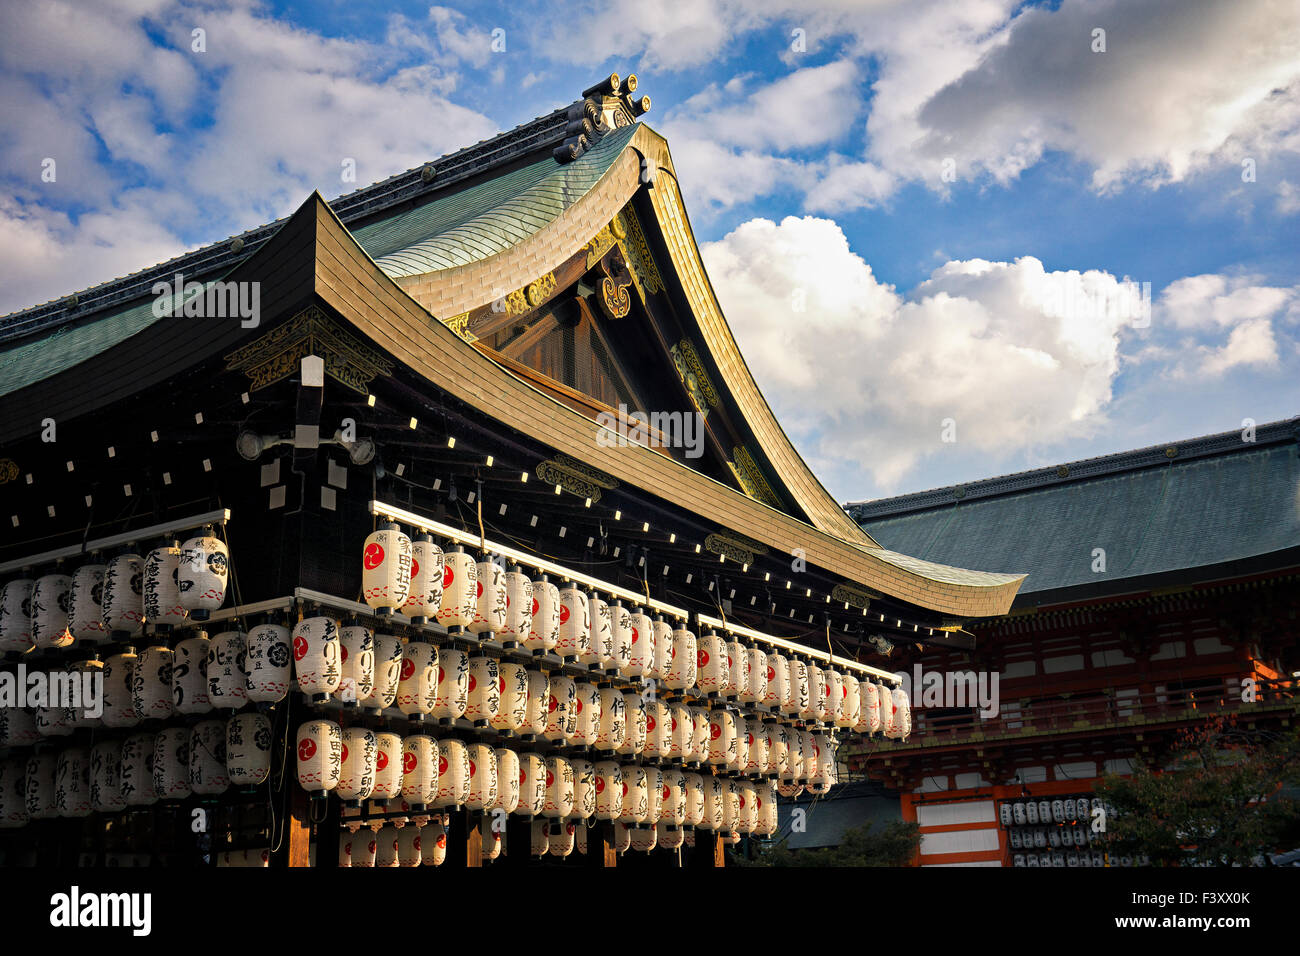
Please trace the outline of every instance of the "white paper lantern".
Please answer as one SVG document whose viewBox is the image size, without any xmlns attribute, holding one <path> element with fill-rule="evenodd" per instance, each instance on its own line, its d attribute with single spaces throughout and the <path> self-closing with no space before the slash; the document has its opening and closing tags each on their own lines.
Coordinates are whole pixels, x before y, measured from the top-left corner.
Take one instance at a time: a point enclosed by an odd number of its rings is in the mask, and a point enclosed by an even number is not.
<svg viewBox="0 0 1300 956">
<path fill-rule="evenodd" d="M 606 751 L 615 751 L 623 745 L 627 736 L 626 705 L 623 693 L 618 689 L 610 687 L 603 687 L 599 689 L 600 703 L 600 720 L 594 744 L 597 750 Z"/>
<path fill-rule="evenodd" d="M 363 727 L 348 727 L 342 729 L 342 748 L 339 779 L 334 791 L 347 807 L 357 807 L 373 793 L 378 749 L 378 742 L 374 731 Z"/>
<path fill-rule="evenodd" d="M 658 820 L 661 816 L 663 796 L 664 774 L 662 769 L 656 766 L 646 767 L 647 787 L 646 819 L 652 823 Z"/>
<path fill-rule="evenodd" d="M 518 809 L 522 812 L 526 812 L 520 807 L 522 787 L 526 773 L 521 764 L 521 756 L 509 748 L 495 748 L 495 756 L 497 767 L 497 791 L 496 800 L 493 808 L 502 810 L 508 814 L 513 813 Z"/>
<path fill-rule="evenodd" d="M 714 776 L 704 776 L 703 781 L 704 800 L 703 805 L 703 818 L 699 824 L 700 828 L 716 831 L 722 830 L 725 820 L 726 803 L 727 795 L 723 778 Z"/>
<path fill-rule="evenodd" d="M 648 668 L 653 669 L 655 658 L 655 636 L 653 622 L 649 615 L 638 609 L 629 614 L 630 640 L 628 660 L 622 671 L 625 676 L 639 677 L 645 674 Z"/>
<path fill-rule="evenodd" d="M 153 765 L 153 786 L 159 797 L 165 800 L 182 800 L 191 796 L 193 791 L 189 779 L 189 759 L 190 729 L 185 727 L 165 727 L 156 735 Z"/>
<path fill-rule="evenodd" d="M 577 686 L 573 679 L 560 674 L 552 674 L 549 680 L 548 709 L 547 720 L 544 735 L 547 740 L 558 743 L 564 743 L 576 734 L 577 716 Z"/>
<path fill-rule="evenodd" d="M 40 734 L 36 727 L 34 708 L 10 707 L 0 706 L 0 747 L 21 747 L 37 742 L 40 738 Z"/>
<path fill-rule="evenodd" d="M 417 734 L 403 737 L 402 780 L 401 795 L 404 800 L 409 802 L 413 811 L 421 812 L 436 801 L 438 789 L 438 773 L 440 752 L 436 739 L 427 735 Z"/>
<path fill-rule="evenodd" d="M 595 659 L 596 653 L 593 642 L 593 612 L 588 594 L 571 583 L 558 591 L 558 638 L 554 651 L 565 661 L 590 661 Z"/>
<path fill-rule="evenodd" d="M 433 713 L 437 698 L 439 657 L 438 649 L 431 644 L 411 639 L 406 643 L 401 664 L 400 679 L 396 701 L 399 710 L 410 719 L 420 721 Z"/>
<path fill-rule="evenodd" d="M 531 824 L 530 843 L 530 854 L 536 858 L 541 858 L 548 852 L 550 823 L 542 819 L 534 819 Z"/>
<path fill-rule="evenodd" d="M 651 623 L 655 637 L 655 658 L 653 667 L 648 670 L 648 676 L 655 680 L 664 680 L 670 668 L 675 650 L 675 633 L 672 625 L 660 618 Z"/>
<path fill-rule="evenodd" d="M 382 731 L 376 733 L 377 749 L 375 764 L 375 783 L 370 799 L 383 802 L 399 797 L 402 784 L 403 756 L 403 745 L 401 736 L 395 733 Z"/>
<path fill-rule="evenodd" d="M 571 821 L 551 823 L 548 841 L 548 849 L 551 855 L 562 859 L 570 855 L 573 851 L 575 843 L 575 836 L 579 825 Z"/>
<path fill-rule="evenodd" d="M 631 850 L 639 852 L 648 852 L 654 849 L 657 844 L 657 827 L 653 823 L 637 827 L 629 827 L 630 841 L 629 845 Z"/>
<path fill-rule="evenodd" d="M 44 679 L 46 705 L 35 707 L 34 714 L 37 730 L 42 737 L 60 737 L 70 735 L 75 727 L 77 709 L 63 706 L 60 702 L 57 706 L 50 706 L 53 702 L 62 700 L 63 696 L 59 691 L 59 687 L 66 687 L 69 677 L 67 670 L 60 667 L 41 672 Z"/>
<path fill-rule="evenodd" d="M 469 752 L 464 742 L 454 738 L 439 739 L 439 762 L 438 795 L 434 805 L 439 807 L 460 806 L 465 804 L 469 797 L 470 776 L 469 759 Z"/>
<path fill-rule="evenodd" d="M 113 640 L 136 638 L 142 633 L 143 613 L 143 558 L 134 554 L 122 554 L 111 559 L 106 566 L 102 595 L 103 621 Z"/>
<path fill-rule="evenodd" d="M 580 653 L 578 657 L 578 664 L 594 669 L 613 670 L 614 647 L 613 605 L 593 593 L 588 597 L 591 609 L 592 643 L 590 654 Z"/>
<path fill-rule="evenodd" d="M 855 733 L 870 735 L 880 730 L 879 688 L 876 683 L 865 680 L 860 683 L 861 706 L 858 719 L 853 728 Z"/>
<path fill-rule="evenodd" d="M 616 749 L 620 755 L 634 756 L 641 754 L 645 749 L 648 732 L 648 709 L 645 697 L 640 693 L 626 692 L 622 695 L 624 703 L 626 729 L 623 744 Z"/>
<path fill-rule="evenodd" d="M 25 770 L 25 806 L 28 817 L 33 820 L 50 819 L 58 815 L 56 795 L 57 754 L 52 752 L 34 754 L 28 758 Z"/>
<path fill-rule="evenodd" d="M 596 806 L 595 818 L 603 820 L 615 820 L 621 812 L 623 775 L 620 765 L 613 761 L 599 761 L 594 764 L 595 780 Z"/>
<path fill-rule="evenodd" d="M 760 836 L 769 837 L 775 834 L 778 828 L 778 815 L 777 788 L 775 784 L 769 781 L 759 786 L 756 791 L 758 802 L 759 823 L 754 832 Z"/>
<path fill-rule="evenodd" d="M 104 660 L 103 714 L 101 723 L 110 728 L 124 728 L 136 725 L 140 719 L 134 710 L 132 682 L 136 654 L 131 652 L 112 655 Z"/>
<path fill-rule="evenodd" d="M 358 705 L 375 713 L 380 713 L 395 702 L 400 684 L 402 661 L 404 657 L 405 646 L 401 640 L 395 636 L 383 634 L 375 634 L 373 639 L 374 643 L 374 678 L 370 693 L 363 696 L 358 693 Z"/>
<path fill-rule="evenodd" d="M 822 678 L 821 668 L 814 664 L 809 663 L 805 665 L 808 687 L 808 696 L 797 716 L 806 720 L 820 720 L 825 712 L 825 685 Z"/>
<path fill-rule="evenodd" d="M 750 647 L 745 650 L 747 658 L 746 680 L 745 685 L 740 695 L 740 700 L 751 703 L 762 703 L 766 695 L 767 683 L 767 654 L 759 648 Z"/>
<path fill-rule="evenodd" d="M 632 828 L 627 824 L 615 823 L 612 828 L 612 837 L 611 844 L 616 853 L 622 854 L 631 848 L 631 838 Z"/>
<path fill-rule="evenodd" d="M 78 568 L 71 577 L 72 582 L 70 594 L 69 628 L 75 640 L 91 644 L 107 640 L 109 633 L 104 623 L 102 602 L 106 564 L 87 564 Z M 0 652 L 4 649 L 3 622 L 4 593 L 0 590 Z"/>
<path fill-rule="evenodd" d="M 37 578 L 31 593 L 31 638 L 34 647 L 40 649 L 68 647 L 74 640 L 69 628 L 69 616 L 71 592 L 71 578 L 62 574 L 50 574 Z"/>
<path fill-rule="evenodd" d="M 597 787 L 595 767 L 592 762 L 575 757 L 572 761 L 575 783 L 573 816 L 584 821 L 595 816 L 597 802 Z"/>
<path fill-rule="evenodd" d="M 207 662 L 208 694 L 211 705 L 219 709 L 238 709 L 247 702 L 247 676 L 245 668 L 246 652 L 246 637 L 241 631 L 227 631 L 215 635 L 211 640 Z"/>
<path fill-rule="evenodd" d="M 90 801 L 91 809 L 96 812 L 118 812 L 127 806 L 121 790 L 121 767 L 123 743 L 121 740 L 106 740 L 95 744 L 90 750 Z"/>
<path fill-rule="evenodd" d="M 140 651 L 134 664 L 132 674 L 132 699 L 134 712 L 143 720 L 168 719 L 174 711 L 173 681 L 174 656 L 172 649 L 164 645 L 153 645 Z"/>
<path fill-rule="evenodd" d="M 740 695 L 742 688 L 747 684 L 748 659 L 745 647 L 738 640 L 724 641 L 726 656 L 726 676 L 722 686 L 722 696 L 735 699 Z"/>
<path fill-rule="evenodd" d="M 220 608 L 225 600 L 229 567 L 229 552 L 224 542 L 210 535 L 203 535 L 186 540 L 181 548 L 178 565 L 178 582 L 181 604 L 195 620 L 206 620 L 211 612 Z"/>
<path fill-rule="evenodd" d="M 338 867 L 343 868 L 347 868 L 352 866 L 351 858 L 355 834 L 346 829 L 342 829 L 339 835 Z"/>
<path fill-rule="evenodd" d="M 749 732 L 749 722 L 741 715 L 737 714 L 733 716 L 735 723 L 734 749 L 727 764 L 728 769 L 734 772 L 742 772 L 747 764 L 751 736 Z"/>
<path fill-rule="evenodd" d="M 622 790 L 621 803 L 617 819 L 621 822 L 632 824 L 640 824 L 646 822 L 648 811 L 648 785 L 646 769 L 638 765 L 633 764 L 622 767 Z"/>
<path fill-rule="evenodd" d="M 338 724 L 331 721 L 318 719 L 305 722 L 299 726 L 296 738 L 297 776 L 299 784 L 315 798 L 323 797 L 338 786 L 342 767 L 342 731 Z"/>
<path fill-rule="evenodd" d="M 298 690 L 314 702 L 321 703 L 327 701 L 339 688 L 342 678 L 340 631 L 338 623 L 328 616 L 315 616 L 302 619 L 293 627 L 292 638 L 295 676 Z"/>
<path fill-rule="evenodd" d="M 249 712 L 233 715 L 226 724 L 226 770 L 231 783 L 237 787 L 255 787 L 265 782 L 270 775 L 272 735 L 271 721 L 263 714 Z"/>
<path fill-rule="evenodd" d="M 72 663 L 68 669 L 74 676 L 74 680 L 80 681 L 82 705 L 75 709 L 75 728 L 92 728 L 100 726 L 102 717 L 102 697 L 87 691 L 87 688 L 98 687 L 102 694 L 104 665 L 102 660 L 90 659 Z"/>
<path fill-rule="evenodd" d="M 575 782 L 573 765 L 569 759 L 560 755 L 551 755 L 546 758 L 546 794 L 542 811 L 545 816 L 551 818 L 562 819 L 572 815 L 575 797 Z"/>
<path fill-rule="evenodd" d="M 422 865 L 440 866 L 445 860 L 447 845 L 447 835 L 441 818 L 436 818 L 422 829 L 421 837 L 422 851 Z"/>
<path fill-rule="evenodd" d="M 398 850 L 398 831 L 395 826 L 389 824 L 380 828 L 375 836 L 376 852 L 374 865 L 378 868 L 399 867 Z"/>
<path fill-rule="evenodd" d="M 492 748 L 485 744 L 475 743 L 468 746 L 469 766 L 469 791 L 466 806 L 473 810 L 483 810 L 492 808 L 495 804 L 498 790 L 496 756 Z"/>
<path fill-rule="evenodd" d="M 719 710 L 710 712 L 710 739 L 708 757 L 708 762 L 714 766 L 725 767 L 731 755 L 735 750 L 734 735 L 735 727 L 734 716 L 729 711 Z"/>
<path fill-rule="evenodd" d="M 688 706 L 681 703 L 675 703 L 668 706 L 669 724 L 668 747 L 668 759 L 676 761 L 689 760 L 693 738 L 694 721 Z"/>
<path fill-rule="evenodd" d="M 826 735 L 818 734 L 813 736 L 813 768 L 806 788 L 812 793 L 825 794 L 837 781 L 834 746 Z"/>
<path fill-rule="evenodd" d="M 35 581 L 25 578 L 8 580 L 0 590 L 0 653 L 11 652 L 24 653 L 32 646 L 31 633 L 31 592 Z"/>
<path fill-rule="evenodd" d="M 488 727 L 492 719 L 498 715 L 501 700 L 499 662 L 495 659 L 484 655 L 469 659 L 469 695 L 465 716 L 480 728 Z"/>
<path fill-rule="evenodd" d="M 455 648 L 441 647 L 439 651 L 437 674 L 437 687 L 433 713 L 440 725 L 448 725 L 465 716 L 468 707 L 470 682 L 470 662 L 466 653 Z"/>
<path fill-rule="evenodd" d="M 700 825 L 704 817 L 705 802 L 704 779 L 699 773 L 684 773 L 683 778 L 684 800 L 684 824 L 692 827 Z"/>
<path fill-rule="evenodd" d="M 143 566 L 143 611 L 146 623 L 166 629 L 182 624 L 189 616 L 188 610 L 182 605 L 179 581 L 180 547 L 173 544 L 151 550 L 145 558 Z"/>
<path fill-rule="evenodd" d="M 489 721 L 492 728 L 506 735 L 521 733 L 525 727 L 528 711 L 528 674 L 523 666 L 510 662 L 499 662 L 498 667 L 498 685 L 499 701 L 497 713 Z"/>
<path fill-rule="evenodd" d="M 212 795 L 224 792 L 230 785 L 226 752 L 227 722 L 218 720 L 211 720 L 198 723 L 190 730 L 188 775 L 190 787 L 196 795 Z"/>
<path fill-rule="evenodd" d="M 533 585 L 530 579 L 516 566 L 512 566 L 505 576 L 506 608 L 506 619 L 499 635 L 505 647 L 509 648 L 525 642 L 528 637 L 532 627 Z"/>
<path fill-rule="evenodd" d="M 723 807 L 724 813 L 722 830 L 727 833 L 735 832 L 739 822 L 741 810 L 740 803 L 741 796 L 739 782 L 727 778 L 723 783 Z"/>
<path fill-rule="evenodd" d="M 376 865 L 379 842 L 378 837 L 378 827 L 360 828 L 353 836 L 350 857 L 350 867 L 355 868 L 372 868 Z"/>
<path fill-rule="evenodd" d="M 797 716 L 808 715 L 810 706 L 809 677 L 806 661 L 792 656 L 789 660 L 788 679 L 789 683 L 790 701 L 782 706 L 782 712 L 791 716 Z"/>
<path fill-rule="evenodd" d="M 906 693 L 901 687 L 894 687 L 891 693 L 892 703 L 892 723 L 887 735 L 895 739 L 902 739 L 905 735 L 905 723 L 910 731 L 910 711 Z"/>
<path fill-rule="evenodd" d="M 158 796 L 154 786 L 153 770 L 156 739 L 154 732 L 129 735 L 122 741 L 120 767 L 119 785 L 122 796 L 127 806 L 148 806 L 157 802 Z"/>
<path fill-rule="evenodd" d="M 502 835 L 491 817 L 485 816 L 479 824 L 481 835 L 482 859 L 486 861 L 496 860 L 500 855 L 502 848 Z"/>
<path fill-rule="evenodd" d="M 603 658 L 602 662 L 607 670 L 624 671 L 628 666 L 630 660 L 632 636 L 631 613 L 618 599 L 609 605 L 612 636 L 608 658 Z"/>
<path fill-rule="evenodd" d="M 81 747 L 71 747 L 60 752 L 57 759 L 55 785 L 56 808 L 60 816 L 75 818 L 89 816 L 91 812 L 89 770 L 90 759 L 88 749 Z"/>
<path fill-rule="evenodd" d="M 291 679 L 291 631 L 282 625 L 267 623 L 253 628 L 247 635 L 245 660 L 247 700 L 257 703 L 274 703 L 284 698 L 288 691 Z"/>
<path fill-rule="evenodd" d="M 576 724 L 572 739 L 572 744 L 583 747 L 593 746 L 598 732 L 601 713 L 599 689 L 590 683 L 579 683 L 576 688 L 577 696 L 575 704 Z"/>
<path fill-rule="evenodd" d="M 753 776 L 767 772 L 768 756 L 768 740 L 767 731 L 761 722 L 756 719 L 747 719 L 746 724 L 746 754 L 745 763 L 742 769 Z"/>
<path fill-rule="evenodd" d="M 495 561 L 487 560 L 477 563 L 478 580 L 477 584 L 475 616 L 468 629 L 471 633 L 482 634 L 490 633 L 495 635 L 505 627 L 507 615 L 507 601 L 505 571 L 502 565 Z"/>
<path fill-rule="evenodd" d="M 422 624 L 436 617 L 441 606 L 443 593 L 444 557 L 442 550 L 427 533 L 418 535 L 411 541 L 412 559 L 407 601 L 401 607 L 401 613 L 416 624 Z"/>
<path fill-rule="evenodd" d="M 682 828 L 662 821 L 657 826 L 657 845 L 660 849 L 674 851 L 683 846 L 685 834 Z"/>
<path fill-rule="evenodd" d="M 757 825 L 758 817 L 758 802 L 755 784 L 749 780 L 736 782 L 739 802 L 736 830 L 742 834 L 751 834 Z"/>
<path fill-rule="evenodd" d="M 533 592 L 532 619 L 527 637 L 523 643 L 536 657 L 557 649 L 560 628 L 561 604 L 559 589 L 543 574 L 533 580 Z"/>
<path fill-rule="evenodd" d="M 439 623 L 448 628 L 466 628 L 473 624 L 477 610 L 478 578 L 477 562 L 458 545 L 444 554 L 443 596 L 442 603 L 437 615 Z"/>
<path fill-rule="evenodd" d="M 391 614 L 404 607 L 410 595 L 412 566 L 412 542 L 394 523 L 383 528 L 372 532 L 365 540 L 363 548 L 362 581 L 363 596 L 366 603 L 380 615 Z"/>
<path fill-rule="evenodd" d="M 672 717 L 667 704 L 662 699 L 656 698 L 647 702 L 647 742 L 643 752 L 647 759 L 654 760 L 666 759 L 670 755 L 672 732 L 671 721 Z"/>
<path fill-rule="evenodd" d="M 691 711 L 694 727 L 692 749 L 690 760 L 698 765 L 707 762 L 712 737 L 711 736 L 712 723 L 710 714 L 707 708 L 699 706 L 692 706 Z"/>
<path fill-rule="evenodd" d="M 896 735 L 895 721 L 896 711 L 892 688 L 882 684 L 879 691 L 879 702 L 880 728 L 885 737 L 893 739 Z"/>
<path fill-rule="evenodd" d="M 549 709 L 550 681 L 548 675 L 539 670 L 528 670 L 526 674 L 527 680 L 527 703 L 525 723 L 522 729 L 523 740 L 530 741 L 543 736 L 546 730 Z"/>
<path fill-rule="evenodd" d="M 422 864 L 422 844 L 421 831 L 419 827 L 408 824 L 398 830 L 397 856 L 399 865 L 405 867 L 414 867 Z"/>
<path fill-rule="evenodd" d="M 827 714 L 825 719 L 838 725 L 842 719 L 844 710 L 846 690 L 844 686 L 844 675 L 835 668 L 828 668 L 823 672 L 827 690 L 826 708 Z"/>
<path fill-rule="evenodd" d="M 337 695 L 346 707 L 359 707 L 361 701 L 370 697 L 373 691 L 375 676 L 375 643 L 373 630 L 359 625 L 350 625 L 339 628 L 341 675 Z"/>
<path fill-rule="evenodd" d="M 669 662 L 663 678 L 667 687 L 673 690 L 690 690 L 694 688 L 698 671 L 697 662 L 698 649 L 695 635 L 683 627 L 669 631 L 671 644 Z"/>
<path fill-rule="evenodd" d="M 724 687 L 727 674 L 725 645 L 722 639 L 713 631 L 700 636 L 697 647 L 698 685 L 700 689 L 710 696 L 716 696 Z"/>
<path fill-rule="evenodd" d="M 768 654 L 766 672 L 767 685 L 762 701 L 770 710 L 779 711 L 788 700 L 789 675 L 787 658 L 775 652 Z"/>
<path fill-rule="evenodd" d="M 537 816 L 542 814 L 546 805 L 547 785 L 547 761 L 537 753 L 525 753 L 520 755 L 520 796 L 517 811 L 521 815 Z"/>
</svg>

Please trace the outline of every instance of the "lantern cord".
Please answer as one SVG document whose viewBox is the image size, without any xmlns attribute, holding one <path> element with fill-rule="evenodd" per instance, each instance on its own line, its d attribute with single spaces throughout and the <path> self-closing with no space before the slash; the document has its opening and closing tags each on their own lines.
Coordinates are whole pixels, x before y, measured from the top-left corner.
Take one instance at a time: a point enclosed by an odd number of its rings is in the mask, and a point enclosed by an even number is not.
<svg viewBox="0 0 1300 956">
<path fill-rule="evenodd" d="M 480 535 L 480 552 L 486 552 L 486 537 L 484 531 L 484 527 L 482 513 L 482 482 L 479 480 L 476 497 L 476 511 L 478 524 Z"/>
</svg>

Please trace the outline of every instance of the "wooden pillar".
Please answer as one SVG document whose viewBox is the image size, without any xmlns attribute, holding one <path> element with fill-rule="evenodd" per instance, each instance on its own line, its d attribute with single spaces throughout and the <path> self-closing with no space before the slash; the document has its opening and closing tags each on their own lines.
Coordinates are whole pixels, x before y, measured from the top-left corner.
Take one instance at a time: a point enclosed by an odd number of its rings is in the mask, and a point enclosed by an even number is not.
<svg viewBox="0 0 1300 956">
<path fill-rule="evenodd" d="M 465 866 L 470 867 L 481 868 L 483 864 L 483 851 L 482 832 L 479 825 L 481 821 L 477 819 L 474 813 L 469 810 L 463 810 L 466 839 L 465 840 Z"/>
<path fill-rule="evenodd" d="M 308 793 L 295 783 L 288 783 L 290 812 L 286 820 L 281 865 L 291 867 L 308 867 L 310 859 L 311 826 L 310 819 L 312 801 Z"/>
<path fill-rule="evenodd" d="M 695 834 L 695 847 L 688 864 L 692 868 L 719 868 L 725 866 L 725 845 L 714 830 L 696 829 Z"/>
<path fill-rule="evenodd" d="M 614 822 L 603 822 L 600 828 L 601 856 L 602 861 L 601 865 L 605 868 L 616 868 L 618 863 L 618 857 L 614 843 Z"/>
</svg>

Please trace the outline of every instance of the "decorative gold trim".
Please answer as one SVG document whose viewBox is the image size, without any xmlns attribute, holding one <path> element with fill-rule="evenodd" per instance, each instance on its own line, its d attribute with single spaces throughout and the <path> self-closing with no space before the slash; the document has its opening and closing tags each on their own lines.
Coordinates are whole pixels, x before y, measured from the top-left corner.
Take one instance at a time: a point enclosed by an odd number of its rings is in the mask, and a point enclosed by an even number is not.
<svg viewBox="0 0 1300 956">
<path fill-rule="evenodd" d="M 654 261 L 643 231 L 634 211 L 629 203 L 620 213 L 615 222 L 621 225 L 626 235 L 626 240 L 620 243 L 637 285 L 643 302 L 647 294 L 653 294 L 662 291 L 664 287 L 662 278 Z"/>
<path fill-rule="evenodd" d="M 867 609 L 873 597 L 880 596 L 864 589 L 844 584 L 838 584 L 832 589 L 831 596 L 833 601 L 843 603 L 861 609 Z"/>
<path fill-rule="evenodd" d="M 394 368 L 391 361 L 346 331 L 316 306 L 312 306 L 245 346 L 225 356 L 228 372 L 246 372 L 250 380 L 250 393 L 297 373 L 301 359 L 309 355 L 323 357 L 326 373 L 346 386 L 362 394 L 368 393 L 368 383 L 377 376 L 391 375 Z"/>
<path fill-rule="evenodd" d="M 578 459 L 562 453 L 558 453 L 547 460 L 558 467 L 576 474 L 604 489 L 613 490 L 619 487 L 618 479 Z"/>
<path fill-rule="evenodd" d="M 712 533 L 705 537 L 704 548 L 714 554 L 719 554 L 744 565 L 754 564 L 755 554 L 767 554 L 767 548 L 759 542 L 731 532 L 725 533 Z"/>
<path fill-rule="evenodd" d="M 11 459 L 5 459 L 0 459 L 0 484 L 5 484 L 17 478 L 19 473 L 19 466 Z"/>
<path fill-rule="evenodd" d="M 602 489 L 612 489 L 618 486 L 617 480 L 566 455 L 557 455 L 556 457 L 539 462 L 536 468 L 537 477 L 545 483 L 558 486 L 577 497 L 590 498 L 593 503 L 599 501 L 602 495 Z"/>
<path fill-rule="evenodd" d="M 470 319 L 470 313 L 466 312 L 459 315 L 442 320 L 443 324 L 465 341 L 471 343 L 477 341 L 477 337 L 467 329 Z"/>
<path fill-rule="evenodd" d="M 728 462 L 743 491 L 750 497 L 778 508 L 782 507 L 780 500 L 765 478 L 748 450 L 742 446 L 734 446 L 733 451 L 733 462 Z"/>
</svg>

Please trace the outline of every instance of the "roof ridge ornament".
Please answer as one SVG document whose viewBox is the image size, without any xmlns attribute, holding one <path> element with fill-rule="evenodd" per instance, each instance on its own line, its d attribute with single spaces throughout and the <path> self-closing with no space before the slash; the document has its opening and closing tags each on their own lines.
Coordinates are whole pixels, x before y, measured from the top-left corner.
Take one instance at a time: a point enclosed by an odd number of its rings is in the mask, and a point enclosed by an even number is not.
<svg viewBox="0 0 1300 956">
<path fill-rule="evenodd" d="M 650 98 L 646 95 L 634 101 L 631 96 L 638 86 L 637 77 L 633 73 L 624 80 L 615 72 L 582 92 L 583 98 L 568 109 L 564 141 L 552 151 L 557 162 L 565 164 L 577 159 L 604 135 L 616 129 L 634 124 L 639 116 L 649 111 L 651 104 Z"/>
</svg>

